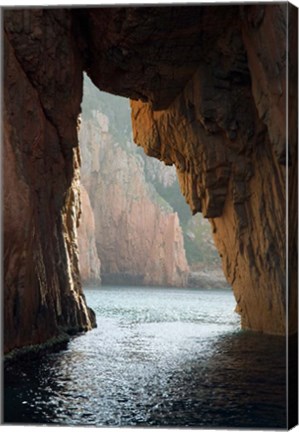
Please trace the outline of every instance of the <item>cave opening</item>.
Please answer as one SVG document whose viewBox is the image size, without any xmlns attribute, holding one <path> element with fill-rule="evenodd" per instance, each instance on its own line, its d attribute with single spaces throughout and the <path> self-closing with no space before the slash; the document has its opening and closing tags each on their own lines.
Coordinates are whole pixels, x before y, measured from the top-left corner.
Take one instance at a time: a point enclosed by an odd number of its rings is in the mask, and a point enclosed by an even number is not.
<svg viewBox="0 0 299 432">
<path fill-rule="evenodd" d="M 5 283 L 4 298 L 4 351 L 12 358 L 27 350 L 40 353 L 45 347 L 48 355 L 8 371 L 6 413 L 8 421 L 109 426 L 155 425 L 159 426 L 286 427 L 286 383 L 285 338 L 271 336 L 297 332 L 297 260 L 297 212 L 290 212 L 290 233 L 285 232 L 286 175 L 289 179 L 291 208 L 296 207 L 297 186 L 297 144 L 295 115 L 290 116 L 290 159 L 286 153 L 286 109 L 289 105 L 297 112 L 295 96 L 296 79 L 286 80 L 297 75 L 297 45 L 294 37 L 290 38 L 290 53 L 285 57 L 286 32 L 290 23 L 296 34 L 297 19 L 289 5 L 275 5 L 179 6 L 157 7 L 6 9 L 4 16 L 4 215 Z M 87 71 L 98 87 L 132 98 L 132 121 L 135 141 L 149 154 L 169 163 L 177 163 L 180 185 L 193 212 L 200 211 L 213 222 L 213 234 L 223 261 L 223 269 L 232 286 L 242 319 L 242 328 L 262 333 L 240 331 L 237 313 L 233 313 L 234 300 L 230 291 L 182 287 L 188 268 L 199 269 L 188 261 L 188 253 L 198 246 L 194 225 L 184 227 L 174 203 L 168 203 L 164 183 L 143 153 L 126 140 L 123 146 L 113 140 L 108 116 L 95 110 L 100 135 L 113 152 L 103 152 L 81 161 L 92 166 L 84 189 L 79 186 L 80 153 L 78 146 L 76 124 L 82 101 L 82 70 Z M 86 305 L 79 275 L 78 228 L 85 231 L 89 259 L 95 263 L 89 282 L 99 278 L 108 285 L 85 289 L 86 302 L 96 311 L 98 328 L 70 340 L 67 349 L 48 353 L 48 348 L 95 326 L 94 314 Z M 103 225 L 101 242 L 92 234 L 96 227 L 94 204 L 101 213 L 110 204 L 109 222 L 117 228 L 110 236 L 108 223 Z M 285 241 L 291 238 L 290 283 L 286 283 Z M 144 235 L 142 247 L 138 249 L 136 235 L 148 219 L 155 222 Z M 139 270 L 135 265 L 133 276 L 124 266 L 137 258 L 127 250 L 138 250 Z M 114 174 L 108 181 L 108 191 L 104 192 L 101 165 Z M 134 218 L 127 215 L 124 190 L 130 197 Z M 168 243 L 161 227 L 166 225 L 174 242 Z M 120 272 L 131 288 L 117 285 Z M 150 278 L 160 273 L 164 278 L 162 286 Z M 155 173 L 155 188 L 143 185 Z M 151 246 L 152 261 L 145 259 L 144 249 Z M 104 246 L 109 253 L 116 248 L 113 259 L 103 253 Z M 275 374 L 269 374 L 269 365 L 274 363 Z M 124 164 L 130 168 L 127 174 L 120 170 Z M 93 129 L 89 126 L 85 133 L 92 135 Z M 143 192 L 141 200 L 135 189 Z M 276 411 L 269 410 L 269 400 Z"/>
<path fill-rule="evenodd" d="M 210 223 L 199 213 L 193 216 L 181 192 L 177 177 L 175 165 L 168 166 L 156 159 L 148 156 L 133 141 L 130 104 L 128 99 L 100 91 L 92 82 L 88 76 L 84 73 L 83 97 L 78 132 L 81 166 L 80 192 L 81 198 L 81 212 L 78 236 L 80 269 L 83 286 L 97 285 L 150 286 L 232 290 L 222 273 L 221 260 L 213 241 Z"/>
<path fill-rule="evenodd" d="M 96 312 L 97 328 L 71 341 L 66 352 L 55 358 L 55 366 L 60 372 L 60 395 L 69 390 L 69 382 L 78 381 L 78 393 L 86 395 L 86 403 L 80 404 L 82 412 L 72 413 L 72 422 L 80 421 L 82 415 L 89 415 L 87 424 L 116 426 L 135 425 L 200 425 L 200 410 L 205 408 L 205 396 L 198 396 L 198 389 L 214 385 L 211 380 L 223 359 L 217 353 L 223 346 L 230 347 L 237 334 L 237 350 L 230 348 L 228 356 L 236 356 L 238 350 L 246 351 L 246 345 L 240 336 L 239 316 L 234 312 L 235 300 L 231 289 L 222 275 L 220 259 L 213 243 L 210 224 L 199 215 L 193 217 L 180 191 L 175 169 L 147 156 L 133 143 L 129 100 L 98 91 L 86 74 L 78 131 L 81 165 L 81 211 L 78 240 L 82 284 L 87 303 Z M 77 380 L 78 366 L 78 352 L 84 359 L 84 377 Z M 176 399 L 185 401 L 173 411 L 170 406 Z M 93 401 L 100 402 L 100 407 L 95 414 Z M 238 367 L 240 374 L 243 366 L 241 361 Z M 190 387 L 190 375 L 195 383 Z"/>
<path fill-rule="evenodd" d="M 118 350 L 118 356 L 122 356 L 121 350 L 125 349 L 133 365 L 148 352 L 153 356 L 158 355 L 168 362 L 181 362 L 189 350 L 195 350 L 194 341 L 201 337 L 203 345 L 207 334 L 220 336 L 240 330 L 240 318 L 235 312 L 235 301 L 232 291 L 222 272 L 220 258 L 213 242 L 210 223 L 199 214 L 193 216 L 180 190 L 175 167 L 167 166 L 156 159 L 149 157 L 133 141 L 131 123 L 131 112 L 128 99 L 102 92 L 94 86 L 91 80 L 85 74 L 78 134 L 81 164 L 81 213 L 78 238 L 80 269 L 83 288 L 87 303 L 96 313 L 97 328 L 87 335 L 92 339 L 102 360 L 112 350 Z"/>
<path fill-rule="evenodd" d="M 175 163 L 181 188 L 192 211 L 200 211 L 213 222 L 213 234 L 223 261 L 223 270 L 234 291 L 243 328 L 279 335 L 285 335 L 287 311 L 290 317 L 289 333 L 297 332 L 297 279 L 296 266 L 291 265 L 289 306 L 286 302 L 285 228 L 285 127 L 285 90 L 284 34 L 285 25 L 276 34 L 279 49 L 275 55 L 272 49 L 273 35 L 266 25 L 264 37 L 272 43 L 261 47 L 251 26 L 257 10 L 239 6 L 215 7 L 201 6 L 188 7 L 142 8 L 138 7 L 110 8 L 41 9 L 37 11 L 6 9 L 4 19 L 5 34 L 4 113 L 4 179 L 5 305 L 5 352 L 31 344 L 40 344 L 57 335 L 61 328 L 73 331 L 92 328 L 94 323 L 83 298 L 78 270 L 77 225 L 80 209 L 78 188 L 79 156 L 76 125 L 82 97 L 82 71 L 86 70 L 98 87 L 131 98 L 134 139 L 147 153 L 168 163 Z M 280 21 L 281 10 L 273 6 L 260 11 L 261 24 L 266 13 L 268 22 Z M 296 164 L 291 164 L 289 174 L 291 203 L 296 203 Z M 292 229 L 292 261 L 296 256 L 295 232 L 297 224 L 295 217 L 289 225 Z M 296 160 L 296 136 L 291 132 L 290 161 Z M 193 233 L 184 237 L 186 251 L 194 246 Z M 264 50 L 263 67 L 258 67 L 259 50 Z M 295 15 L 290 8 L 290 21 L 296 29 Z M 275 88 L 276 79 L 280 81 L 279 102 Z M 267 74 L 279 64 L 276 77 Z M 295 77 L 296 64 L 291 62 L 290 70 Z M 291 53 L 296 52 L 296 44 L 292 38 Z M 160 205 L 165 198 L 159 193 Z"/>
</svg>

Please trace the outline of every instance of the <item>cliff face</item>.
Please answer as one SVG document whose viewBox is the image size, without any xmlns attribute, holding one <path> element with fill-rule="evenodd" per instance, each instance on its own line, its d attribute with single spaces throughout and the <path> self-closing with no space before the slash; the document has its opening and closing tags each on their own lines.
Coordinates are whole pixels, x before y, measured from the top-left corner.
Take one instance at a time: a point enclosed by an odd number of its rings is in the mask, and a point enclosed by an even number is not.
<svg viewBox="0 0 299 432">
<path fill-rule="evenodd" d="M 38 344 L 58 335 L 62 329 L 68 331 L 89 329 L 95 324 L 93 313 L 87 308 L 80 284 L 78 271 L 77 228 L 79 207 L 78 182 L 78 160 L 76 130 L 76 119 L 80 106 L 82 88 L 79 61 L 73 54 L 70 33 L 71 20 L 69 12 L 52 10 L 45 14 L 39 10 L 25 11 L 5 11 L 4 62 L 4 111 L 3 115 L 4 137 L 3 143 L 4 177 L 3 185 L 4 231 L 4 352 L 30 344 Z M 69 104 L 63 106 L 71 94 Z"/>
<path fill-rule="evenodd" d="M 95 218 L 95 237 L 99 256 L 101 261 L 103 283 L 128 283 L 152 285 L 185 286 L 189 270 L 185 255 L 183 238 L 177 214 L 162 200 L 151 185 L 145 181 L 143 161 L 134 151 L 133 145 L 123 137 L 122 148 L 110 131 L 109 120 L 106 115 L 94 110 L 91 118 L 85 120 L 83 115 L 79 135 L 82 158 L 82 182 L 86 187 L 93 207 Z"/>
<path fill-rule="evenodd" d="M 243 327 L 267 332 L 284 334 L 286 329 L 287 296 L 290 302 L 289 331 L 295 331 L 297 319 L 294 306 L 297 302 L 296 263 L 290 264 L 288 286 L 286 286 L 286 235 L 293 239 L 297 224 L 292 225 L 286 234 L 286 181 L 288 176 L 290 196 L 296 188 L 296 122 L 292 114 L 288 117 L 291 134 L 286 148 L 286 101 L 288 96 L 290 106 L 296 111 L 295 97 L 287 93 L 286 77 L 295 78 L 297 53 L 295 39 L 297 24 L 296 10 L 291 5 L 282 3 L 273 5 L 174 7 L 169 9 L 143 8 L 123 8 L 109 9 L 99 13 L 96 9 L 89 11 L 87 19 L 91 45 L 86 70 L 96 85 L 103 89 L 132 98 L 132 118 L 135 142 L 144 148 L 146 153 L 176 167 L 182 191 L 193 212 L 201 211 L 211 222 L 217 247 L 222 257 L 224 273 L 233 287 Z M 288 32 L 290 44 L 285 46 Z M 292 252 L 288 255 L 294 258 L 297 254 Z"/>
<path fill-rule="evenodd" d="M 214 35 L 213 48 L 208 43 L 203 50 L 205 58 L 183 90 L 167 108 L 156 112 L 150 103 L 132 102 L 132 115 L 135 141 L 144 147 L 146 152 L 176 166 L 182 191 L 194 212 L 202 211 L 204 216 L 210 219 L 216 244 L 223 259 L 223 268 L 228 280 L 233 287 L 243 327 L 275 333 L 285 332 L 285 271 L 286 267 L 285 238 L 285 162 L 286 158 L 284 97 L 285 93 L 284 32 L 285 6 L 278 5 L 272 8 L 255 8 L 243 16 L 242 27 L 231 25 L 225 34 Z"/>
<path fill-rule="evenodd" d="M 101 264 L 96 247 L 95 236 L 95 228 L 94 213 L 90 203 L 89 195 L 83 185 L 80 185 L 81 213 L 80 222 L 78 230 L 79 263 L 81 280 L 86 284 L 101 284 Z"/>
<path fill-rule="evenodd" d="M 197 213 L 196 215 L 192 215 L 190 208 L 187 204 L 180 190 L 176 172 L 175 166 L 167 166 L 156 159 L 147 157 L 142 151 L 141 153 L 145 167 L 145 177 L 155 188 L 161 197 L 167 201 L 178 214 L 184 237 L 184 244 L 187 260 L 192 269 L 197 270 L 201 267 L 205 266 L 206 270 L 219 267 L 221 272 L 221 260 L 213 240 L 211 226 L 208 220 L 203 218 L 202 213 Z M 227 287 L 227 282 L 222 271 L 222 280 Z"/>
<path fill-rule="evenodd" d="M 144 148 L 146 153 L 176 167 L 182 191 L 193 212 L 201 211 L 211 222 L 217 247 L 223 259 L 223 268 L 228 280 L 233 287 L 243 327 L 273 333 L 284 333 L 286 328 L 286 207 L 286 175 L 293 186 L 296 175 L 296 137 L 291 132 L 288 150 L 286 146 L 286 100 L 287 96 L 286 79 L 288 73 L 295 76 L 297 54 L 293 35 L 286 58 L 286 40 L 289 27 L 296 33 L 296 11 L 289 4 L 274 5 L 191 7 L 176 7 L 158 11 L 154 8 L 129 8 L 109 9 L 100 14 L 96 9 L 89 12 L 87 19 L 92 43 L 86 70 L 96 85 L 102 88 L 134 99 L 132 103 L 132 118 L 135 142 Z M 296 262 L 290 266 L 289 298 L 296 304 L 296 273 Z M 291 332 L 296 329 L 296 318 L 293 314 L 289 323 Z M 295 61 L 287 72 L 286 63 L 287 59 Z M 297 130 L 294 121 L 290 129 Z M 295 231 L 290 227 L 290 239 Z M 142 28 L 135 24 L 142 21 Z M 290 105 L 295 106 L 291 96 Z"/>
<path fill-rule="evenodd" d="M 289 331 L 295 331 L 297 323 L 297 182 L 296 84 L 297 70 L 297 17 L 295 8 L 288 3 L 259 5 L 142 7 L 70 9 L 6 9 L 4 16 L 4 196 L 4 287 L 5 322 L 4 337 L 5 350 L 32 343 L 39 343 L 58 333 L 60 327 L 90 328 L 94 319 L 86 307 L 79 280 L 77 246 L 78 196 L 78 161 L 76 125 L 82 96 L 82 70 L 86 71 L 99 88 L 134 99 L 132 103 L 132 116 L 135 140 L 149 154 L 176 166 L 182 190 L 193 212 L 200 211 L 211 221 L 217 246 L 222 256 L 224 270 L 233 287 L 244 327 L 283 335 L 286 329 L 287 297 L 289 301 Z M 286 238 L 285 201 L 287 191 L 290 199 L 289 228 Z M 286 239 L 292 249 L 289 253 L 289 279 L 286 287 Z M 286 137 L 286 117 L 289 133 Z M 289 46 L 285 43 L 289 32 Z"/>
</svg>

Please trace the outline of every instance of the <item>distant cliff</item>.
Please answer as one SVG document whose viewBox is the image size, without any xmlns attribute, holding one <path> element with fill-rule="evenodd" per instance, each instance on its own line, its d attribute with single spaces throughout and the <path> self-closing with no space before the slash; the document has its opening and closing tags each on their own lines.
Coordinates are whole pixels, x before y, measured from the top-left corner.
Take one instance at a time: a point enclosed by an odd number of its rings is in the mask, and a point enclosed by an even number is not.
<svg viewBox="0 0 299 432">
<path fill-rule="evenodd" d="M 83 185 L 80 186 L 81 207 L 80 224 L 78 230 L 78 238 L 80 273 L 82 280 L 86 283 L 101 283 L 101 264 L 98 256 L 95 239 L 95 226 L 94 215 L 87 192 Z"/>
<path fill-rule="evenodd" d="M 145 172 L 146 180 L 152 184 L 159 195 L 165 199 L 178 214 L 184 237 L 184 244 L 187 260 L 190 266 L 195 267 L 201 267 L 212 268 L 216 267 L 221 268 L 221 259 L 212 238 L 212 231 L 210 223 L 199 213 L 192 216 L 190 209 L 181 193 L 179 184 L 177 178 L 175 166 L 167 166 L 156 159 L 147 157 L 141 148 L 138 150 L 143 159 L 145 166 Z M 222 280 L 225 281 L 224 275 L 222 273 Z"/>
<path fill-rule="evenodd" d="M 104 110 L 109 115 L 94 109 L 85 111 L 83 107 L 79 136 L 82 164 L 82 182 L 88 193 L 94 214 L 96 248 L 101 261 L 101 271 L 103 283 L 111 283 L 182 286 L 186 285 L 189 269 L 185 255 L 184 242 L 178 216 L 164 199 L 159 195 L 151 184 L 146 181 L 143 160 L 136 152 L 135 145 L 130 142 L 130 123 L 128 130 L 119 132 L 112 117 L 116 113 L 105 106 Z M 93 269 L 86 269 L 86 248 L 90 248 L 89 242 L 81 240 L 79 231 L 80 262 L 84 260 L 80 267 L 83 281 Z M 90 213 L 87 200 L 82 199 L 82 212 Z M 96 89 L 95 97 L 99 94 Z M 95 262 L 89 261 L 90 266 Z"/>
</svg>

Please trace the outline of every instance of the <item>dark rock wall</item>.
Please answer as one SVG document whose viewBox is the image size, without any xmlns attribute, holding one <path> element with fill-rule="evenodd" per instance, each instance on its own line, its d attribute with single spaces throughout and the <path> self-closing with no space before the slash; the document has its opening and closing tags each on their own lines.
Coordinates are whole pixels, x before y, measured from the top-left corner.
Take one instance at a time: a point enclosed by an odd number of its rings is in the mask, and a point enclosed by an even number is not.
<svg viewBox="0 0 299 432">
<path fill-rule="evenodd" d="M 296 77 L 296 63 L 288 65 L 288 59 L 297 59 L 297 43 L 294 35 L 297 25 L 296 9 L 285 2 L 267 5 L 234 6 L 142 7 L 74 9 L 7 9 L 4 14 L 5 45 L 4 54 L 4 170 L 5 350 L 44 340 L 57 333 L 59 327 L 91 328 L 92 318 L 86 307 L 79 280 L 76 237 L 79 206 L 78 176 L 79 164 L 76 126 L 82 95 L 82 70 L 86 71 L 100 89 L 132 98 L 132 117 L 135 141 L 149 154 L 176 166 L 183 194 L 194 212 L 201 211 L 211 222 L 216 244 L 223 258 L 223 270 L 233 287 L 244 327 L 283 335 L 286 325 L 286 241 L 291 240 L 289 275 L 294 289 L 289 292 L 291 317 L 289 331 L 296 329 L 296 268 L 297 264 L 296 217 L 289 214 L 291 225 L 287 240 L 285 227 L 286 177 L 289 181 L 290 209 L 295 211 L 296 183 L 296 93 L 289 90 L 298 84 L 286 86 L 288 76 Z M 288 89 L 291 97 L 289 103 L 289 153 L 286 153 L 286 101 Z M 292 30 L 286 46 L 289 21 Z"/>
<path fill-rule="evenodd" d="M 80 283 L 76 237 L 79 208 L 79 194 L 78 190 L 79 168 L 76 125 L 82 93 L 82 77 L 81 66 L 74 53 L 70 30 L 71 22 L 69 11 L 44 10 L 9 10 L 4 13 L 5 36 L 4 43 L 4 106 L 3 121 L 4 137 L 3 156 L 4 180 L 3 184 L 4 218 L 4 352 L 29 344 L 38 344 L 58 335 L 61 330 L 77 330 L 89 329 L 94 323 L 93 315 L 86 306 Z"/>
<path fill-rule="evenodd" d="M 289 61 L 288 70 L 288 86 L 287 117 L 288 138 L 287 143 L 289 151 L 288 154 L 288 163 L 289 167 L 288 172 L 288 212 L 287 216 L 288 228 L 287 234 L 288 268 L 288 320 L 289 332 L 293 333 L 294 329 L 298 329 L 298 9 L 293 6 L 289 5 L 288 18 L 289 33 L 288 44 L 288 57 Z"/>
</svg>

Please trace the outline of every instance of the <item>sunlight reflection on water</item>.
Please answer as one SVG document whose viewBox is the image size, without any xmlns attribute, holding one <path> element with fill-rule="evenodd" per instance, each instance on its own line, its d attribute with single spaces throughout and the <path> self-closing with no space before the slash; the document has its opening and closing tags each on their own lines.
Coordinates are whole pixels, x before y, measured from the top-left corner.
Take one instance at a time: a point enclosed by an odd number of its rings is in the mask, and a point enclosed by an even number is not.
<svg viewBox="0 0 299 432">
<path fill-rule="evenodd" d="M 96 311 L 98 325 L 97 329 L 72 339 L 66 350 L 54 353 L 38 361 L 23 365 L 17 370 L 9 370 L 5 378 L 5 421 L 10 422 L 33 423 L 46 423 L 66 425 L 128 426 L 135 425 L 217 427 L 285 427 L 285 398 L 284 339 L 239 331 L 239 318 L 234 312 L 234 299 L 231 292 L 224 290 L 193 290 L 165 288 L 146 288 L 102 287 L 86 290 L 87 303 Z"/>
</svg>

